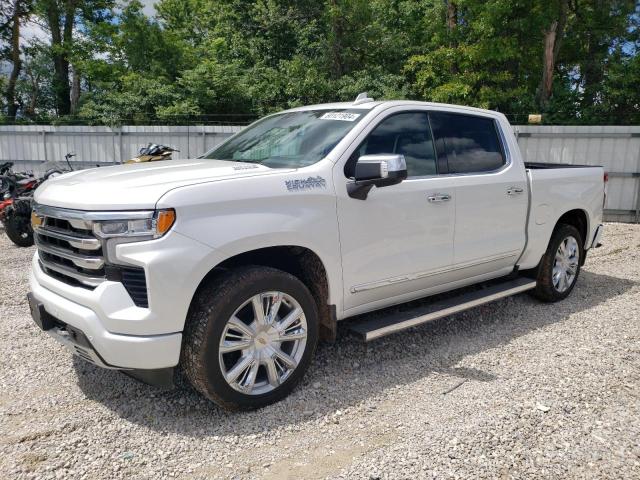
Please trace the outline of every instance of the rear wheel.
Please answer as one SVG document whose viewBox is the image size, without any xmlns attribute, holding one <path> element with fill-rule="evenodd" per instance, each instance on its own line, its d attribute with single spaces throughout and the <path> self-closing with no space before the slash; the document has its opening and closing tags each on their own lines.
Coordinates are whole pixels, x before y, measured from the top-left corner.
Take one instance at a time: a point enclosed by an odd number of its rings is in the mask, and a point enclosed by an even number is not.
<svg viewBox="0 0 640 480">
<path fill-rule="evenodd" d="M 225 274 L 200 290 L 194 300 L 185 329 L 181 364 L 188 380 L 198 390 L 208 398 L 227 409 L 250 409 L 264 406 L 284 398 L 302 378 L 311 361 L 318 340 L 318 313 L 313 297 L 305 285 L 295 277 L 285 272 L 271 268 L 254 266 L 241 268 Z"/>
<path fill-rule="evenodd" d="M 555 229 L 546 252 L 542 258 L 537 273 L 537 285 L 533 295 L 546 302 L 553 302 L 561 300 L 567 297 L 574 287 L 579 275 L 581 261 L 584 255 L 583 242 L 580 233 L 574 226 L 562 224 Z"/>
</svg>

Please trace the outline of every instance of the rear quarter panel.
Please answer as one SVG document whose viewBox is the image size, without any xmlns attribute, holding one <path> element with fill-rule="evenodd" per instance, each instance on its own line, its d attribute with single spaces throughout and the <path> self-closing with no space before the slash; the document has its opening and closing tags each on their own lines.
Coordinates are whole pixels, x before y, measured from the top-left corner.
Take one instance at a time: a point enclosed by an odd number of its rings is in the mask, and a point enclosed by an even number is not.
<svg viewBox="0 0 640 480">
<path fill-rule="evenodd" d="M 589 248 L 597 227 L 602 221 L 602 214 L 604 194 L 603 170 L 600 166 L 579 168 L 531 169 L 527 171 L 530 183 L 531 203 L 528 224 L 528 239 L 527 246 L 519 262 L 520 269 L 534 268 L 538 264 L 547 247 L 553 231 L 560 217 L 567 212 L 573 210 L 582 210 L 586 213 L 587 221 L 587 236 L 584 247 Z"/>
</svg>

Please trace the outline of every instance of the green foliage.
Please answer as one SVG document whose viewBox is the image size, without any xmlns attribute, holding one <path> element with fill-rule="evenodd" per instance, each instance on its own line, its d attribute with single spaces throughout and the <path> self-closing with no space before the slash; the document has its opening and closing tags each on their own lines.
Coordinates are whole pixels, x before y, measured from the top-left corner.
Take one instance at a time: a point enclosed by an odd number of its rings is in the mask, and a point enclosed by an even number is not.
<svg viewBox="0 0 640 480">
<path fill-rule="evenodd" d="M 74 40 L 54 47 L 42 43 L 23 46 L 24 66 L 17 86 L 21 118 L 44 119 L 55 117 L 56 105 L 52 60 L 62 55 L 81 76 L 81 92 L 75 116 L 58 121 L 82 121 L 99 124 L 207 121 L 213 114 L 219 122 L 231 115 L 259 115 L 303 104 L 351 100 L 363 90 L 376 98 L 395 99 L 406 98 L 477 106 L 502 111 L 514 122 L 523 123 L 529 113 L 543 113 L 545 123 L 638 123 L 640 116 L 638 41 L 640 7 L 634 0 L 445 0 L 159 0 L 155 19 L 146 17 L 138 0 L 128 2 L 118 8 L 110 0 L 73 0 L 76 9 Z M 542 76 L 545 32 L 557 21 L 561 24 L 550 99 L 542 104 L 538 97 Z M 61 5 L 72 0 L 36 0 L 35 16 L 43 19 L 51 2 Z M 0 75 L 0 89 L 7 83 Z"/>
</svg>

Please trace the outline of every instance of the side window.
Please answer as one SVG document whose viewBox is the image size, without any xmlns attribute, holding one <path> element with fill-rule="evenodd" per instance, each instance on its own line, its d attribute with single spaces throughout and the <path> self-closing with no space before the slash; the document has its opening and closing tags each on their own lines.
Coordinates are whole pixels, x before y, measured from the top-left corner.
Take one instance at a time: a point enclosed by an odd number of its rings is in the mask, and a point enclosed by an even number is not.
<svg viewBox="0 0 640 480">
<path fill-rule="evenodd" d="M 430 132 L 427 113 L 409 112 L 392 115 L 381 121 L 370 133 L 351 157 L 345 167 L 345 174 L 348 178 L 353 176 L 356 162 L 360 156 L 368 154 L 404 154 L 407 164 L 408 176 L 417 176 L 432 175 L 437 174 L 435 150 Z"/>
<path fill-rule="evenodd" d="M 438 112 L 430 113 L 431 124 L 436 141 L 443 141 L 447 157 L 449 173 L 472 173 L 492 171 L 498 169 L 505 164 L 505 159 L 498 136 L 495 123 L 493 119 L 469 115 Z"/>
</svg>

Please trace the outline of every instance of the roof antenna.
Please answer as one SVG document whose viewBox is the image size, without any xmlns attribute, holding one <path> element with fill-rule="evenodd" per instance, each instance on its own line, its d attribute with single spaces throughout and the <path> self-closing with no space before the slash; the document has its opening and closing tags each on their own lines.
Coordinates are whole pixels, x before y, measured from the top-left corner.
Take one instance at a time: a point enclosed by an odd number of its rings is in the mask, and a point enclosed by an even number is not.
<svg viewBox="0 0 640 480">
<path fill-rule="evenodd" d="M 358 95 L 353 103 L 354 106 L 359 105 L 365 103 L 373 102 L 375 100 L 372 98 L 368 97 L 367 92 L 363 92 L 359 94 Z"/>
</svg>

